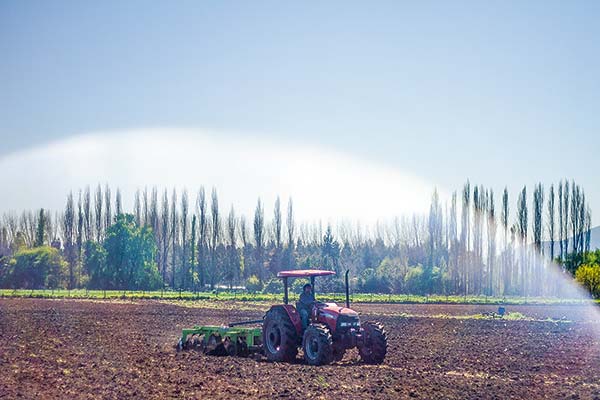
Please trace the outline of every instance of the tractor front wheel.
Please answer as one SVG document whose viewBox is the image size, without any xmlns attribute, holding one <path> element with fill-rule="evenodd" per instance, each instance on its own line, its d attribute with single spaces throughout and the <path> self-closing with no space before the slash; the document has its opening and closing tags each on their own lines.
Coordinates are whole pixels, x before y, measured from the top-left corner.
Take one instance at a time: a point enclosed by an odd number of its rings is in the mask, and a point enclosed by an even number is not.
<svg viewBox="0 0 600 400">
<path fill-rule="evenodd" d="M 332 359 L 334 362 L 338 362 L 342 360 L 345 354 L 345 348 L 338 346 L 336 346 L 334 345 L 332 353 Z"/>
<path fill-rule="evenodd" d="M 285 310 L 278 308 L 273 308 L 266 313 L 263 324 L 263 347 L 264 353 L 269 361 L 292 362 L 296 357 L 298 349 L 297 347 L 298 337 L 295 328 Z"/>
<path fill-rule="evenodd" d="M 310 365 L 322 365 L 331 363 L 333 358 L 332 339 L 328 328 L 320 324 L 316 324 L 314 325 L 310 325 L 305 331 L 303 338 L 303 348 L 305 361 Z"/>
<path fill-rule="evenodd" d="M 363 328 L 364 342 L 359 347 L 359 353 L 363 361 L 368 364 L 380 364 L 384 361 L 387 351 L 387 335 L 382 325 L 375 322 L 367 322 L 361 327 Z"/>
</svg>

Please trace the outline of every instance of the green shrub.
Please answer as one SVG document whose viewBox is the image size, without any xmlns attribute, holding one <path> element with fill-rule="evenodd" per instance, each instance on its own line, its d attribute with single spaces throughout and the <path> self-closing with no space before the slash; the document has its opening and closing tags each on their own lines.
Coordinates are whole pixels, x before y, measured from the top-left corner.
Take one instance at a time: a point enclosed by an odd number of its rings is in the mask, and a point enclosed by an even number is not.
<svg viewBox="0 0 600 400">
<path fill-rule="evenodd" d="M 60 255 L 58 250 L 52 247 L 46 246 L 41 246 L 28 249 L 22 248 L 17 251 L 9 262 L 4 278 L 4 285 L 10 287 L 32 289 L 65 287 L 65 283 L 67 264 Z"/>
<path fill-rule="evenodd" d="M 260 281 L 256 275 L 252 275 L 247 279 L 246 284 L 246 289 L 251 293 L 256 293 L 261 291 L 263 286 L 262 285 Z"/>
<path fill-rule="evenodd" d="M 405 276 L 405 285 L 406 289 L 409 293 L 420 294 L 425 294 L 424 276 L 424 272 L 423 267 L 419 265 L 419 266 L 409 268 L 408 272 Z"/>
<path fill-rule="evenodd" d="M 592 265 L 584 264 L 577 269 L 575 276 L 576 280 L 583 286 L 596 298 L 600 298 L 600 265 L 596 264 Z"/>
</svg>

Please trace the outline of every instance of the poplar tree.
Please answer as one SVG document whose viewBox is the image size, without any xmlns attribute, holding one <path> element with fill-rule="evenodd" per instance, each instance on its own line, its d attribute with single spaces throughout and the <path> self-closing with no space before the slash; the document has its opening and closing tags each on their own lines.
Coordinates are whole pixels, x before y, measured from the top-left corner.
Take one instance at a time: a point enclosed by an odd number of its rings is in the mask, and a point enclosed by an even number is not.
<svg viewBox="0 0 600 400">
<path fill-rule="evenodd" d="M 530 278 L 527 264 L 526 263 L 526 251 L 528 231 L 528 213 L 527 202 L 526 187 L 525 185 L 519 195 L 517 212 L 518 216 L 517 227 L 518 235 L 520 242 L 520 264 L 521 286 L 522 293 L 527 293 L 528 288 L 527 283 Z"/>
<path fill-rule="evenodd" d="M 225 280 L 229 282 L 231 288 L 234 279 L 238 278 L 239 266 L 236 238 L 237 234 L 237 221 L 233 204 L 227 217 L 227 245 L 226 249 L 227 253 L 227 264 L 225 270 Z"/>
<path fill-rule="evenodd" d="M 262 283 L 264 279 L 263 264 L 264 238 L 264 210 L 260 198 L 258 198 L 257 205 L 255 210 L 253 227 L 254 229 L 255 251 L 255 255 L 256 271 L 258 275 L 259 281 Z"/>
<path fill-rule="evenodd" d="M 217 247 L 220 243 L 221 233 L 221 220 L 219 210 L 218 198 L 216 188 L 213 187 L 211 194 L 211 231 L 209 240 L 210 252 L 210 283 L 211 289 L 213 289 L 218 279 L 217 252 Z"/>
<path fill-rule="evenodd" d="M 188 257 L 188 217 L 189 203 L 187 190 L 184 189 L 182 194 L 181 203 L 181 220 L 180 224 L 181 234 L 181 253 L 180 257 L 181 261 L 181 279 L 183 288 L 187 288 L 189 278 Z"/>
<path fill-rule="evenodd" d="M 116 193 L 115 204 L 116 214 L 117 216 L 123 214 L 121 192 L 119 188 L 118 187 Z"/>
<path fill-rule="evenodd" d="M 45 242 L 46 217 L 45 213 L 43 208 L 41 208 L 39 214 L 37 224 L 35 244 L 36 247 L 43 246 Z"/>
<path fill-rule="evenodd" d="M 196 213 L 192 214 L 191 230 L 190 232 L 191 236 L 190 243 L 190 265 L 192 280 L 192 286 L 194 290 L 197 290 L 197 282 L 196 259 L 196 253 L 197 243 L 196 245 L 197 218 Z"/>
<path fill-rule="evenodd" d="M 200 286 L 204 288 L 206 281 L 206 265 L 208 242 L 208 223 L 206 199 L 204 187 L 200 187 L 198 195 L 199 228 L 198 260 L 199 266 L 198 268 L 199 272 L 199 278 Z"/>
<path fill-rule="evenodd" d="M 106 231 L 112 224 L 111 194 L 111 190 L 107 183 L 105 186 L 105 193 L 104 191 L 105 199 L 105 215 L 104 230 Z"/>
<path fill-rule="evenodd" d="M 160 233 L 159 258 L 159 266 L 162 277 L 163 286 L 167 284 L 167 274 L 168 256 L 171 237 L 170 224 L 170 212 L 168 196 L 168 192 L 165 187 L 162 198 Z"/>
<path fill-rule="evenodd" d="M 496 234 L 497 228 L 494 195 L 493 190 L 490 190 L 489 194 L 488 213 L 488 262 L 487 260 L 488 268 L 488 274 L 489 274 L 487 294 L 490 295 L 495 295 L 496 279 L 495 263 L 496 259 Z"/>
<path fill-rule="evenodd" d="M 73 196 L 71 191 L 68 196 L 63 217 L 63 224 L 62 224 L 64 244 L 64 249 L 69 269 L 69 276 L 68 289 L 73 289 L 75 281 L 74 278 L 74 267 L 75 262 L 74 255 L 74 246 L 75 216 Z"/>
<path fill-rule="evenodd" d="M 95 216 L 96 242 L 99 243 L 102 241 L 103 233 L 103 214 L 102 216 L 103 208 L 103 202 L 102 189 L 99 183 L 96 190 L 95 199 Z"/>
<path fill-rule="evenodd" d="M 548 236 L 549 242 L 550 260 L 554 262 L 555 250 L 555 195 L 554 186 L 553 183 L 550 187 L 549 192 L 548 203 L 547 207 L 548 225 Z"/>
<path fill-rule="evenodd" d="M 91 209 L 91 197 L 90 186 L 88 185 L 85 189 L 83 199 L 84 228 L 84 241 L 93 241 L 92 227 L 92 223 L 93 217 Z"/>
<path fill-rule="evenodd" d="M 140 190 L 138 189 L 137 188 L 134 197 L 134 215 L 135 221 L 137 226 L 140 227 L 142 226 L 142 220 L 141 205 Z"/>
<path fill-rule="evenodd" d="M 558 238 L 560 254 L 560 261 L 562 262 L 564 259 L 564 244 L 563 242 L 565 233 L 564 232 L 564 217 L 565 219 L 564 213 L 563 190 L 563 184 L 562 179 L 559 183 L 558 192 L 558 223 L 559 225 Z"/>
<path fill-rule="evenodd" d="M 179 233 L 178 228 L 177 202 L 177 197 L 176 190 L 174 187 L 172 192 L 171 207 L 171 219 L 170 217 L 171 229 L 170 231 L 172 243 L 171 250 L 171 287 L 175 289 L 176 263 L 176 253 L 178 233 Z"/>
<path fill-rule="evenodd" d="M 286 268 L 292 268 L 295 264 L 294 260 L 295 242 L 294 243 L 295 226 L 293 206 L 293 201 L 291 196 L 288 201 L 287 214 L 286 218 L 287 238 L 287 247 Z"/>
</svg>

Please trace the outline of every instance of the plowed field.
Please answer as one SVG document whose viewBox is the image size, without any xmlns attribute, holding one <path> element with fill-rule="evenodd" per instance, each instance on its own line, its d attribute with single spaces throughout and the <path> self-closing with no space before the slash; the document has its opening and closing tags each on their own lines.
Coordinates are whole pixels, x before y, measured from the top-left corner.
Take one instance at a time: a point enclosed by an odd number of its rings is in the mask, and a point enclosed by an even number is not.
<svg viewBox="0 0 600 400">
<path fill-rule="evenodd" d="M 342 362 L 328 366 L 312 367 L 302 364 L 300 357 L 295 364 L 281 364 L 242 358 L 211 357 L 192 351 L 176 353 L 174 347 L 182 328 L 200 324 L 218 324 L 237 320 L 261 318 L 267 308 L 246 303 L 189 303 L 185 306 L 150 301 L 116 302 L 62 300 L 0 299 L 0 398 L 91 398 L 123 399 L 128 398 L 260 398 L 264 399 L 281 398 L 367 399 L 376 398 L 466 399 L 537 399 L 600 399 L 600 341 L 590 328 L 597 325 L 592 314 L 582 307 L 542 306 L 509 306 L 507 311 L 522 313 L 528 320 L 506 320 L 472 317 L 487 311 L 494 311 L 494 307 L 450 305 L 355 305 L 363 320 L 378 320 L 384 324 L 388 333 L 388 355 L 383 366 L 361 365 L 356 351 L 349 351 Z"/>
</svg>

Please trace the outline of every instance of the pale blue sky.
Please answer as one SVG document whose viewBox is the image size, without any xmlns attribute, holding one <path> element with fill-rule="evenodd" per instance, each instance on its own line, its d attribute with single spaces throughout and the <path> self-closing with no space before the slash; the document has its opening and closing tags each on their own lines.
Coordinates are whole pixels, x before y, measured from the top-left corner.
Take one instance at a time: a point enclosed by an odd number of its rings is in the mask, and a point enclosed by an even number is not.
<svg viewBox="0 0 600 400">
<path fill-rule="evenodd" d="M 584 186 L 599 222 L 600 190 L 596 177 L 600 142 L 600 1 L 349 2 L 223 1 L 214 2 L 4 1 L 0 5 L 0 156 L 41 143 L 88 132 L 161 127 L 199 128 L 284 142 L 300 142 L 345 153 L 415 174 L 443 188 L 456 189 L 466 178 L 501 189 L 507 183 L 516 198 L 516 188 L 540 180 L 548 185 L 562 177 L 576 178 Z"/>
</svg>

